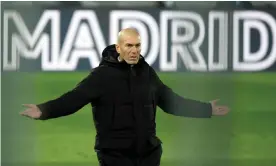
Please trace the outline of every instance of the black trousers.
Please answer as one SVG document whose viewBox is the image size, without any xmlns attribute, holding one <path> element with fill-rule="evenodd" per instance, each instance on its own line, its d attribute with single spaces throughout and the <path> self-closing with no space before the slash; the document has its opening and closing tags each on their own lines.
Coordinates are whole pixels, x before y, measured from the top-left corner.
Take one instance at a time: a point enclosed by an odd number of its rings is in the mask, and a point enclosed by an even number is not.
<svg viewBox="0 0 276 166">
<path fill-rule="evenodd" d="M 162 153 L 162 145 L 160 145 L 151 149 L 150 149 L 141 155 L 138 155 L 134 150 L 128 149 L 124 150 L 106 149 L 98 151 L 96 151 L 98 159 L 100 166 L 160 166 L 160 164 Z"/>
</svg>

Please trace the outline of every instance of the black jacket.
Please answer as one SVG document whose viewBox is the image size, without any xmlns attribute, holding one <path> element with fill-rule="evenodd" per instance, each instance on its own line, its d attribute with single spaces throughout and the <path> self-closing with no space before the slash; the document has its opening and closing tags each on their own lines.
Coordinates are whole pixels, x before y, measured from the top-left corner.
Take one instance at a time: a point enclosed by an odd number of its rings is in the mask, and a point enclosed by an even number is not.
<svg viewBox="0 0 276 166">
<path fill-rule="evenodd" d="M 104 49 L 102 56 L 102 60 L 98 68 L 97 67 L 72 90 L 64 94 L 58 98 L 38 105 L 42 112 L 41 120 L 55 118 L 72 114 L 79 110 L 87 104 L 91 103 L 96 132 L 97 130 L 95 149 L 108 148 L 127 148 L 135 144 L 142 148 L 143 143 L 149 142 L 154 146 L 158 146 L 161 142 L 155 134 L 156 125 L 155 120 L 156 110 L 157 106 L 167 113 L 179 116 L 201 118 L 210 118 L 212 113 L 210 104 L 184 98 L 173 92 L 170 88 L 163 84 L 155 72 L 141 56 L 138 64 L 131 66 L 124 62 L 119 62 L 117 59 L 119 55 L 116 51 L 115 45 L 110 45 Z"/>
</svg>

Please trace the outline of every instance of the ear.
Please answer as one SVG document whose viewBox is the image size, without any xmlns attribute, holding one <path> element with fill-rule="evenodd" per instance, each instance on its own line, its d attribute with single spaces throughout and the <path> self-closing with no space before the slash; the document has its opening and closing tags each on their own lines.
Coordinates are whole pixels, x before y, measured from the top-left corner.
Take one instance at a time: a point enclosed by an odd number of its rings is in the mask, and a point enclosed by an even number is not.
<svg viewBox="0 0 276 166">
<path fill-rule="evenodd" d="M 120 46 L 117 44 L 115 45 L 117 53 L 121 54 L 120 53 Z"/>
</svg>

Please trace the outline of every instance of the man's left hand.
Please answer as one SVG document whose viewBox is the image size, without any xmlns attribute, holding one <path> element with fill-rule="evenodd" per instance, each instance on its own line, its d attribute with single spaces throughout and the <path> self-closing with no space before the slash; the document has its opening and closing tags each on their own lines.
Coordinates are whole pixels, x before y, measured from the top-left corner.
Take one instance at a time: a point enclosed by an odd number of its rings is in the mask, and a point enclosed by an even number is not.
<svg viewBox="0 0 276 166">
<path fill-rule="evenodd" d="M 222 105 L 217 105 L 217 103 L 218 99 L 216 100 L 210 101 L 210 102 L 212 106 L 212 115 L 219 116 L 223 116 L 227 114 L 228 114 L 229 110 L 230 111 L 229 107 Z"/>
</svg>

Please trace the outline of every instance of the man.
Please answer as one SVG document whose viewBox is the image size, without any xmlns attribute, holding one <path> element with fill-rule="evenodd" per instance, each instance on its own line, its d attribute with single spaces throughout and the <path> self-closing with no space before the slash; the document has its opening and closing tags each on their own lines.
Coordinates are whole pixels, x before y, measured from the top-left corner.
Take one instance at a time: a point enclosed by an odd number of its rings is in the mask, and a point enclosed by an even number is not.
<svg viewBox="0 0 276 166">
<path fill-rule="evenodd" d="M 201 118 L 209 118 L 213 115 L 226 115 L 229 111 L 228 107 L 216 105 L 216 101 L 206 103 L 181 97 L 175 93 L 161 81 L 153 69 L 140 54 L 141 50 L 140 36 L 136 30 L 131 28 L 123 29 L 119 34 L 117 44 L 106 47 L 102 53 L 103 58 L 99 66 L 97 67 L 72 90 L 55 99 L 38 105 L 30 104 L 24 105 L 28 107 L 21 115 L 36 119 L 44 120 L 56 118 L 72 114 L 79 110 L 84 106 L 90 102 L 93 107 L 93 116 L 95 127 L 97 132 L 96 137 L 95 149 L 97 153 L 99 162 L 101 166 L 159 166 L 162 153 L 162 149 L 161 142 L 156 135 L 155 115 L 157 106 L 167 113 L 179 116 Z"/>
</svg>

